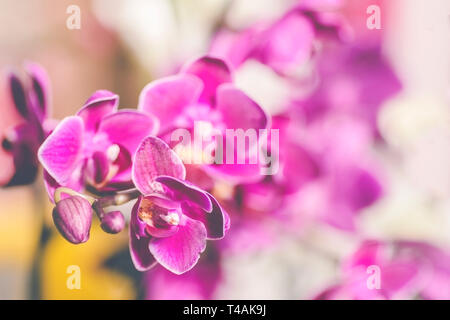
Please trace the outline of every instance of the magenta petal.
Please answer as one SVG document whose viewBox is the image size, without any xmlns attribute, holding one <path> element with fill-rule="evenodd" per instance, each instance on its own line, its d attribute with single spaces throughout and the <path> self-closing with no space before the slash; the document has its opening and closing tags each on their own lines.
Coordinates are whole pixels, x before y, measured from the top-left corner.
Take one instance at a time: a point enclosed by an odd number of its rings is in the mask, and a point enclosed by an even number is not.
<svg viewBox="0 0 450 320">
<path fill-rule="evenodd" d="M 226 128 L 233 129 L 244 129 L 242 130 L 253 129 L 258 130 L 267 128 L 268 124 L 268 118 L 263 109 L 243 92 L 230 84 L 226 84 L 219 87 L 217 91 L 217 109 L 221 112 Z"/>
<path fill-rule="evenodd" d="M 216 90 L 218 86 L 224 83 L 228 83 L 232 81 L 232 76 L 231 71 L 227 64 L 221 59 L 215 58 L 208 56 L 206 56 L 201 58 L 194 61 L 183 68 L 183 72 L 194 75 L 200 78 L 203 82 L 204 86 L 203 91 L 200 97 L 199 101 L 212 105 L 216 104 L 215 103 Z"/>
<path fill-rule="evenodd" d="M 166 187 L 167 191 L 171 193 L 173 199 L 179 201 L 186 201 L 195 204 L 204 210 L 211 212 L 213 206 L 208 194 L 204 191 L 191 184 L 186 181 L 182 181 L 172 177 L 168 176 L 161 176 L 156 179 L 156 181 L 162 184 Z"/>
<path fill-rule="evenodd" d="M 77 115 L 83 119 L 85 124 L 86 130 L 91 131 L 96 131 L 99 125 L 101 120 L 106 116 L 116 111 L 119 103 L 119 99 L 118 95 L 106 90 L 98 90 L 88 99 L 82 108 L 78 111 Z"/>
<path fill-rule="evenodd" d="M 83 122 L 81 118 L 77 116 L 70 116 L 61 121 L 55 129 L 44 142 L 39 149 L 38 154 L 39 159 L 44 168 L 59 184 L 64 185 L 70 180 L 80 163 L 82 155 L 83 131 Z"/>
<path fill-rule="evenodd" d="M 130 154 L 134 153 L 138 146 L 145 137 L 156 134 L 158 130 L 158 123 L 156 119 L 146 114 L 133 110 L 121 110 L 105 117 L 101 120 L 98 132 L 101 133 L 105 133 L 108 137 L 110 142 L 117 144 L 126 148 Z"/>
<path fill-rule="evenodd" d="M 141 196 L 137 201 L 132 210 L 131 214 L 129 230 L 129 245 L 130 253 L 133 263 L 137 270 L 142 271 L 148 270 L 156 264 L 156 262 L 149 250 L 149 245 L 150 237 L 146 234 L 145 229 L 145 223 L 140 220 L 138 216 L 138 211 L 142 198 Z"/>
<path fill-rule="evenodd" d="M 171 176 L 179 179 L 184 180 L 186 173 L 185 167 L 180 159 L 172 149 L 162 140 L 156 137 L 147 137 L 139 146 L 135 154 L 132 170 L 132 179 L 138 189 L 145 195 L 161 189 L 161 187 L 159 183 L 154 180 L 161 175 Z"/>
<path fill-rule="evenodd" d="M 212 195 L 208 194 L 208 196 L 212 204 L 212 208 L 211 212 L 207 212 L 197 207 L 192 206 L 189 202 L 183 203 L 182 207 L 184 214 L 195 220 L 200 221 L 204 224 L 207 232 L 207 239 L 214 240 L 222 239 L 225 235 L 225 231 L 229 229 L 229 225 L 230 223 L 229 218 L 225 212 L 221 207 L 217 201 Z"/>
<path fill-rule="evenodd" d="M 296 69 L 309 58 L 312 52 L 314 37 L 314 30 L 312 24 L 304 15 L 294 12 L 287 15 L 268 30 L 267 33 L 262 35 L 264 39 L 258 51 L 262 62 L 274 68 L 276 71 L 283 72 L 290 68 Z"/>
<path fill-rule="evenodd" d="M 156 116 L 160 120 L 162 132 L 169 127 L 170 127 L 173 122 L 183 111 L 185 107 L 196 102 L 197 102 L 203 88 L 203 84 L 199 78 L 189 75 L 177 75 L 164 78 L 150 83 L 143 89 L 140 95 L 138 109 Z"/>
<path fill-rule="evenodd" d="M 176 274 L 181 274 L 189 270 L 194 267 L 203 251 L 206 247 L 206 231 L 205 226 L 201 222 L 191 219 L 184 215 L 180 224 L 178 232 L 172 236 L 165 238 L 152 238 L 149 244 L 149 248 L 154 257 L 163 267 Z"/>
</svg>

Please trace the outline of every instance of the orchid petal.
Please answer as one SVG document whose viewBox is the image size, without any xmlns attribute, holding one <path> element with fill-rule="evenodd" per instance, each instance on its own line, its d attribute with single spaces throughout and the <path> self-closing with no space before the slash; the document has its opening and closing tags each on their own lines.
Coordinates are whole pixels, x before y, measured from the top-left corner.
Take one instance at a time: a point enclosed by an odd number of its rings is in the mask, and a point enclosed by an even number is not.
<svg viewBox="0 0 450 320">
<path fill-rule="evenodd" d="M 106 116 L 113 113 L 116 111 L 119 103 L 119 96 L 107 90 L 98 90 L 88 99 L 82 108 L 78 111 L 77 115 L 81 117 L 84 121 L 86 130 L 91 131 L 96 131 L 102 119 Z"/>
<path fill-rule="evenodd" d="M 135 154 L 132 170 L 132 179 L 136 186 L 144 195 L 149 194 L 161 188 L 160 184 L 154 180 L 159 176 L 164 175 L 175 177 L 179 179 L 184 180 L 186 173 L 185 167 L 180 159 L 176 154 L 165 142 L 158 138 L 150 136 L 142 141 Z"/>
<path fill-rule="evenodd" d="M 161 176 L 155 179 L 160 183 L 171 193 L 174 200 L 181 201 L 185 201 L 196 205 L 209 213 L 213 208 L 212 202 L 206 192 L 187 182 L 179 180 L 175 178 L 168 176 Z"/>
<path fill-rule="evenodd" d="M 134 154 L 134 153 L 138 146 L 145 137 L 156 134 L 158 130 L 158 123 L 156 119 L 146 114 L 133 110 L 121 110 L 117 112 L 106 116 L 101 121 L 98 130 L 99 133 L 105 133 L 108 137 L 109 141 L 124 147 L 128 150 L 130 154 Z"/>
<path fill-rule="evenodd" d="M 181 274 L 193 268 L 199 259 L 200 255 L 206 248 L 206 231 L 205 226 L 201 222 L 191 219 L 187 216 L 183 216 L 183 219 L 180 223 L 178 232 L 171 236 L 166 238 L 152 238 L 149 243 L 149 250 L 160 264 L 170 271 L 176 274 Z"/>
<path fill-rule="evenodd" d="M 63 185 L 70 180 L 79 165 L 82 156 L 83 134 L 84 127 L 82 119 L 77 116 L 72 116 L 64 119 L 46 139 L 39 149 L 38 156 L 41 163 L 51 176 L 59 183 Z"/>
<path fill-rule="evenodd" d="M 192 205 L 191 203 L 187 202 L 182 204 L 183 213 L 193 219 L 199 221 L 203 223 L 206 229 L 207 233 L 207 239 L 212 240 L 217 240 L 223 238 L 227 229 L 229 229 L 229 217 L 226 217 L 226 214 L 221 207 L 217 201 L 212 195 L 208 194 L 208 196 L 212 204 L 212 208 L 211 212 L 208 212 Z"/>
</svg>

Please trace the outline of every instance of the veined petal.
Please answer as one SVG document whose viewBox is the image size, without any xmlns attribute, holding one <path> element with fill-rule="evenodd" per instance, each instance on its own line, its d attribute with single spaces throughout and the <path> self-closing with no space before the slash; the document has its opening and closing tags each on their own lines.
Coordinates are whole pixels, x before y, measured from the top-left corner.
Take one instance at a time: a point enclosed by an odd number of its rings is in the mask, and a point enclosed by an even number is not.
<svg viewBox="0 0 450 320">
<path fill-rule="evenodd" d="M 146 112 L 157 117 L 160 121 L 162 131 L 170 127 L 176 118 L 182 114 L 184 109 L 189 105 L 197 102 L 203 88 L 203 84 L 201 80 L 195 76 L 184 74 L 164 78 L 159 80 L 154 81 L 145 86 L 140 95 L 138 109 Z"/>
<path fill-rule="evenodd" d="M 268 117 L 262 108 L 242 91 L 230 84 L 226 84 L 219 87 L 217 91 L 217 109 L 221 112 L 223 121 L 228 129 L 241 129 L 243 130 L 252 129 L 256 130 L 268 128 Z"/>
<path fill-rule="evenodd" d="M 209 56 L 205 56 L 194 61 L 183 68 L 182 72 L 196 76 L 202 80 L 204 85 L 199 101 L 211 105 L 211 106 L 215 104 L 216 94 L 216 90 L 218 86 L 224 83 L 228 83 L 232 81 L 232 74 L 230 69 L 227 64 L 223 60 Z"/>
<path fill-rule="evenodd" d="M 176 154 L 165 142 L 158 138 L 152 136 L 145 138 L 139 146 L 135 154 L 132 169 L 132 179 L 138 189 L 145 195 L 152 193 L 156 190 L 161 191 L 160 183 L 155 181 L 157 177 L 162 175 L 171 176 L 183 180 L 186 175 L 186 170 L 181 160 Z"/>
<path fill-rule="evenodd" d="M 60 122 L 53 132 L 51 133 L 38 150 L 38 157 L 45 170 L 59 183 L 63 185 L 70 180 L 72 175 L 79 165 L 82 157 L 82 151 L 84 127 L 82 119 L 77 116 L 72 116 L 66 118 Z"/>
<path fill-rule="evenodd" d="M 149 250 L 160 264 L 170 271 L 176 274 L 181 274 L 193 268 L 199 259 L 200 255 L 206 248 L 206 230 L 204 225 L 199 221 L 194 220 L 184 215 L 180 224 L 178 232 L 171 236 L 166 238 L 152 238 L 149 243 Z"/>
<path fill-rule="evenodd" d="M 182 181 L 172 177 L 168 176 L 161 176 L 157 178 L 156 177 L 156 181 L 162 184 L 171 195 L 174 200 L 181 201 L 185 201 L 198 206 L 205 211 L 210 212 L 213 208 L 212 202 L 210 198 L 206 192 L 189 183 L 186 181 Z"/>
<path fill-rule="evenodd" d="M 135 110 L 125 110 L 125 109 L 106 116 L 101 121 L 98 130 L 99 133 L 105 133 L 108 137 L 109 141 L 124 147 L 128 150 L 130 154 L 134 154 L 138 146 L 145 137 L 156 134 L 158 130 L 158 120 L 151 116 Z"/>
<path fill-rule="evenodd" d="M 116 111 L 118 107 L 119 101 L 119 96 L 107 90 L 98 90 L 88 99 L 82 108 L 78 111 L 77 115 L 81 117 L 84 121 L 86 130 L 91 131 L 96 131 L 102 119 L 106 116 Z"/>
</svg>

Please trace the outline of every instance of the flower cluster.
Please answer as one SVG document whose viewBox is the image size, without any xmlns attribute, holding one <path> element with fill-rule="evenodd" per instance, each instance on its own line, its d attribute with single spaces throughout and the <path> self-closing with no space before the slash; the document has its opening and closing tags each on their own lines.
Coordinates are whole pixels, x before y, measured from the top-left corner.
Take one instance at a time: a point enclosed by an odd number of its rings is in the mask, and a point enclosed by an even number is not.
<svg viewBox="0 0 450 320">
<path fill-rule="evenodd" d="M 224 61 L 213 57 L 205 56 L 187 65 L 180 74 L 152 82 L 142 90 L 138 110 L 118 109 L 118 96 L 103 89 L 94 93 L 76 115 L 65 118 L 59 123 L 39 148 L 38 157 L 44 169 L 44 179 L 50 199 L 55 203 L 53 217 L 56 227 L 67 240 L 74 244 L 88 241 L 93 212 L 97 214 L 105 231 L 111 233 L 118 233 L 124 228 L 126 219 L 121 211 L 105 212 L 105 208 L 112 205 L 119 205 L 137 199 L 129 219 L 130 251 L 133 262 L 138 270 L 145 271 L 158 263 L 174 273 L 181 274 L 193 268 L 206 246 L 206 240 L 222 239 L 230 225 L 230 219 L 219 203 L 211 193 L 195 185 L 201 182 L 195 178 L 187 179 L 187 170 L 181 159 L 170 147 L 172 133 L 179 128 L 192 130 L 196 121 L 207 122 L 216 129 L 224 131 L 230 129 L 267 129 L 269 122 L 268 116 L 254 101 L 232 84 L 232 72 Z M 201 163 L 188 171 L 199 171 L 211 178 L 228 177 L 237 181 L 252 181 L 260 177 L 259 164 L 249 165 L 250 169 L 244 164 L 221 164 Z M 256 149 L 257 140 L 252 143 L 245 150 Z M 217 152 L 214 144 L 210 152 Z M 231 144 L 225 137 L 224 145 Z"/>
</svg>

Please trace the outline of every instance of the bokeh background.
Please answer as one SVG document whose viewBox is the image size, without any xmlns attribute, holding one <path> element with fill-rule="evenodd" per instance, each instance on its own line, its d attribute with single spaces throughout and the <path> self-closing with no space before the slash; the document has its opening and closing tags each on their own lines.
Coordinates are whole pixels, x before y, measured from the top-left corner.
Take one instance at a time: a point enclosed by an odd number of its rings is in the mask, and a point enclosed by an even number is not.
<svg viewBox="0 0 450 320">
<path fill-rule="evenodd" d="M 310 299 L 329 286 L 342 280 L 340 262 L 357 248 L 362 239 L 400 240 L 419 241 L 438 247 L 447 252 L 450 248 L 450 38 L 450 2 L 443 0 L 348 0 L 336 7 L 333 1 L 323 1 L 325 10 L 341 13 L 348 23 L 354 38 L 379 44 L 402 85 L 402 89 L 384 101 L 375 121 L 383 142 L 370 148 L 369 158 L 377 161 L 382 174 L 385 191 L 381 199 L 358 214 L 357 231 L 343 230 L 326 223 L 299 222 L 298 232 L 279 234 L 276 242 L 241 251 L 230 249 L 220 256 L 220 281 L 209 297 L 237 299 Z M 140 90 L 150 81 L 173 72 L 186 61 L 208 52 L 215 34 L 219 29 L 241 30 L 261 21 L 275 20 L 299 1 L 289 0 L 82 0 L 0 0 L 0 67 L 5 70 L 11 67 L 20 68 L 24 61 L 36 61 L 47 70 L 51 81 L 52 113 L 58 119 L 74 114 L 95 89 L 107 89 L 119 94 L 121 107 L 136 107 Z M 195 283 L 188 279 L 173 280 L 170 275 L 140 274 L 133 269 L 128 253 L 126 232 L 113 236 L 101 232 L 98 224 L 94 224 L 89 243 L 77 246 L 69 244 L 55 231 L 51 218 L 51 207 L 42 185 L 42 178 L 30 186 L 0 189 L 0 299 L 91 299 L 184 298 L 165 286 L 165 282 L 176 281 L 188 291 Z M 237 83 L 271 113 L 276 114 L 276 96 L 269 94 L 266 86 L 257 84 L 267 78 L 265 71 L 257 69 L 250 75 L 245 72 L 237 73 Z M 19 122 L 17 115 L 12 112 L 3 76 L 0 80 L 1 129 Z M 366 27 L 367 7 L 372 4 L 380 5 L 382 30 L 370 30 Z M 81 268 L 82 286 L 81 290 L 69 290 L 66 285 L 68 265 L 77 265 Z M 66 8 L 73 3 L 81 7 L 81 30 L 68 30 Z M 1 171 L 12 165 L 6 153 L 1 150 Z M 256 241 L 251 235 L 240 233 L 240 245 Z M 306 198 L 313 207 L 324 199 Z M 450 288 L 449 277 L 442 280 Z"/>
</svg>

